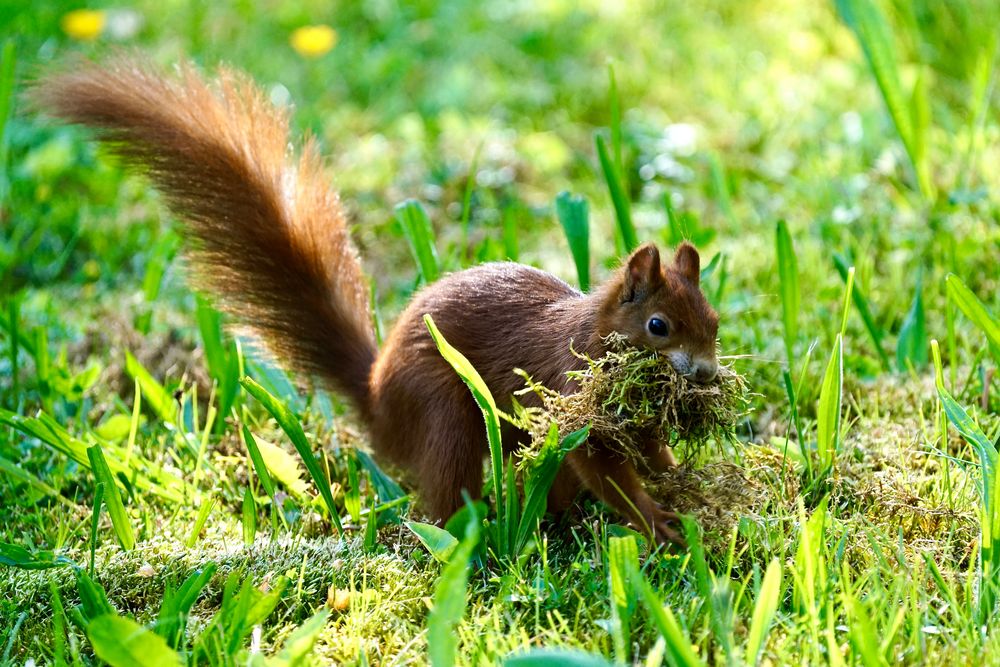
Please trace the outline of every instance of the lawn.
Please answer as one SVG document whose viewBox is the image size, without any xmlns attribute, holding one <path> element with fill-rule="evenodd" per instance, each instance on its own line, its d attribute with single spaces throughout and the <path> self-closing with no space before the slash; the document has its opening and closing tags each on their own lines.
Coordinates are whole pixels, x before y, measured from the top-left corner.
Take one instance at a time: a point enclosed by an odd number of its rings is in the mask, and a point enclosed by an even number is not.
<svg viewBox="0 0 1000 667">
<path fill-rule="evenodd" d="M 1000 642 L 1000 346 L 1000 5 L 993 0 L 908 0 L 482 3 L 478 2 L 133 2 L 127 5 L 0 1 L 0 632 L 0 664 L 691 665 L 999 664 Z M 719 358 L 746 381 L 750 403 L 726 437 L 678 446 L 683 462 L 670 484 L 675 508 L 685 513 L 688 548 L 655 548 L 606 506 L 584 495 L 567 515 L 536 520 L 530 494 L 574 435 L 555 432 L 537 461 L 488 466 L 486 504 L 470 505 L 442 529 L 427 523 L 403 471 L 379 466 L 347 401 L 307 377 L 287 375 L 188 285 L 184 232 L 145 178 L 130 173 L 86 132 L 31 112 L 23 92 L 49 69 L 79 56 L 100 59 L 125 49 L 164 66 L 191 59 L 208 74 L 223 63 L 250 74 L 278 106 L 293 107 L 293 134 L 316 136 L 345 207 L 371 288 L 379 332 L 386 332 L 414 292 L 442 274 L 489 261 L 512 260 L 545 269 L 574 285 L 599 284 L 638 242 L 655 241 L 665 253 L 687 238 L 702 252 L 701 286 L 720 315 Z"/>
</svg>

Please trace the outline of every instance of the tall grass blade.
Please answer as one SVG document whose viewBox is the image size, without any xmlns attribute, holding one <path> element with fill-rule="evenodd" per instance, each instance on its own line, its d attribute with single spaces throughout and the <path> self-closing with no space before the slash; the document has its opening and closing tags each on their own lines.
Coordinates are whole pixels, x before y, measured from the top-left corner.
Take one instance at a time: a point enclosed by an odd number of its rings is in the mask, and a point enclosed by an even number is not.
<svg viewBox="0 0 1000 667">
<path fill-rule="evenodd" d="M 603 136 L 598 132 L 595 136 L 595 142 L 599 160 L 605 180 L 609 190 L 616 216 L 617 229 L 622 245 L 623 254 L 629 253 L 638 246 L 638 239 L 631 215 L 629 199 L 616 168 L 610 156 Z"/>
<path fill-rule="evenodd" d="M 256 536 L 257 528 L 257 509 L 253 494 L 249 486 L 245 486 L 242 504 L 242 529 L 244 542 L 244 546 L 248 548 L 252 547 Z"/>
<path fill-rule="evenodd" d="M 807 520 L 801 496 L 798 503 L 800 534 L 795 556 L 794 600 L 797 608 L 812 620 L 814 633 L 819 631 L 816 626 L 827 584 L 827 570 L 825 554 L 825 527 L 828 500 L 826 496 L 813 511 L 812 515 Z"/>
<path fill-rule="evenodd" d="M 482 144 L 480 143 L 476 148 L 471 160 L 462 203 L 461 223 L 462 235 L 462 246 L 460 251 L 460 255 L 463 265 L 467 260 L 467 255 L 469 248 L 469 236 L 472 208 L 472 200 L 475 189 L 478 170 L 478 165 Z"/>
<path fill-rule="evenodd" d="M 1000 364 L 1000 320 L 993 316 L 971 290 L 955 274 L 949 274 L 946 278 L 946 288 L 949 300 L 955 304 L 985 335 L 995 360 Z"/>
<path fill-rule="evenodd" d="M 4 207 L 9 191 L 10 185 L 7 166 L 9 141 L 9 135 L 7 128 L 12 112 L 14 101 L 16 55 L 14 38 L 7 38 L 0 52 L 0 207 Z"/>
<path fill-rule="evenodd" d="M 622 126 L 620 98 L 613 64 L 609 62 L 607 66 L 609 82 L 609 98 L 611 143 L 612 155 L 614 159 L 614 165 L 617 172 L 624 180 L 624 168 L 622 146 Z"/>
<path fill-rule="evenodd" d="M 920 176 L 924 169 L 919 162 L 922 152 L 917 145 L 908 96 L 904 92 L 899 75 L 897 60 L 888 23 L 873 0 L 837 0 L 837 7 L 845 22 L 853 30 L 863 51 L 870 69 L 875 79 L 898 135 L 903 144 L 921 192 L 925 197 L 930 194 Z"/>
<path fill-rule="evenodd" d="M 608 580 L 612 619 L 612 634 L 617 662 L 625 664 L 629 663 L 629 649 L 631 645 L 631 622 L 637 603 L 636 593 L 631 581 L 632 574 L 638 571 L 639 561 L 638 546 L 633 536 L 613 537 L 608 540 Z"/>
<path fill-rule="evenodd" d="M 236 342 L 226 339 L 223 333 L 222 316 L 203 299 L 197 298 L 196 315 L 204 349 L 208 370 L 217 387 L 216 397 L 218 404 L 218 413 L 223 417 L 217 423 L 216 431 L 221 432 L 235 400 L 239 386 L 240 368 Z"/>
<path fill-rule="evenodd" d="M 93 576 L 96 568 L 96 551 L 99 540 L 99 535 L 100 517 L 104 499 L 105 485 L 103 482 L 98 482 L 95 486 L 94 496 L 92 504 L 90 535 L 90 559 L 88 569 L 90 576 Z"/>
<path fill-rule="evenodd" d="M 586 293 L 589 289 L 590 285 L 589 218 L 587 200 L 581 196 L 575 196 L 565 190 L 557 196 L 555 202 L 556 213 L 565 233 L 576 267 L 580 289 Z"/>
<path fill-rule="evenodd" d="M 669 606 L 663 604 L 656 592 L 641 573 L 636 571 L 633 576 L 633 582 L 636 589 L 636 593 L 645 606 L 653 625 L 666 642 L 666 651 L 665 656 L 669 664 L 673 667 L 703 667 L 706 663 L 699 658 L 692 648 L 691 641 L 687 634 L 681 627 Z"/>
<path fill-rule="evenodd" d="M 286 406 L 250 377 L 243 377 L 240 382 L 246 391 L 256 398 L 275 419 L 291 441 L 320 493 L 329 514 L 340 536 L 344 537 L 344 531 L 334 499 L 328 478 L 315 458 L 301 425 L 296 417 Z"/>
<path fill-rule="evenodd" d="M 357 462 L 353 451 L 348 451 L 347 455 L 348 475 L 348 484 L 344 494 L 344 503 L 353 523 L 360 524 L 361 506 L 360 479 L 358 469 Z"/>
<path fill-rule="evenodd" d="M 192 550 L 196 544 L 203 529 L 216 503 L 215 498 L 203 498 L 200 503 L 199 510 L 185 545 Z"/>
<path fill-rule="evenodd" d="M 126 362 L 125 367 L 126 373 L 140 384 L 143 396 L 145 396 L 146 402 L 160 419 L 168 423 L 174 423 L 177 415 L 177 405 L 172 396 L 166 390 L 130 352 L 126 351 Z"/>
<path fill-rule="evenodd" d="M 432 667 L 451 667 L 456 663 L 458 640 L 455 629 L 465 612 L 470 559 L 479 541 L 479 524 L 473 520 L 467 523 L 465 536 L 454 549 L 435 586 L 432 608 L 428 617 L 427 637 L 428 653 Z"/>
<path fill-rule="evenodd" d="M 243 425 L 242 430 L 243 438 L 255 472 L 266 494 L 274 501 L 275 489 L 273 480 L 261 454 L 260 450 L 255 439 L 247 426 Z"/>
<path fill-rule="evenodd" d="M 716 203 L 721 211 L 729 222 L 734 225 L 738 224 L 732 205 L 729 181 L 726 170 L 718 154 L 712 151 L 708 157 L 711 180 L 711 190 Z"/>
<path fill-rule="evenodd" d="M 889 371 L 891 367 L 889 358 L 883 347 L 884 332 L 877 324 L 869 306 L 869 302 L 855 280 L 853 287 L 850 291 L 850 295 L 872 340 L 883 370 Z M 838 253 L 834 253 L 833 260 L 838 273 L 846 284 L 854 268 L 848 266 L 846 259 Z"/>
<path fill-rule="evenodd" d="M 441 355 L 452 367 L 468 387 L 484 416 L 491 460 L 491 468 L 499 532 L 503 540 L 500 545 L 501 557 L 506 557 L 512 553 L 505 539 L 509 529 L 506 514 L 506 505 L 504 491 L 504 466 L 498 408 L 485 382 L 478 372 L 463 354 L 449 343 L 440 332 L 430 315 L 424 315 L 424 321 Z M 516 489 L 507 489 L 506 493 L 516 493 Z"/>
<path fill-rule="evenodd" d="M 779 220 L 776 227 L 776 247 L 782 306 L 782 319 L 784 327 L 784 338 L 789 370 L 794 367 L 794 346 L 798 336 L 798 317 L 801 297 L 797 259 L 788 229 L 787 224 L 784 220 Z"/>
<path fill-rule="evenodd" d="M 935 368 L 936 390 L 947 418 L 978 455 L 981 472 L 980 496 L 982 500 L 980 524 L 981 536 L 979 565 L 980 569 L 979 595 L 975 616 L 978 623 L 985 623 L 995 615 L 1000 582 L 1000 466 L 997 461 L 998 455 L 996 447 L 966 411 L 951 395 L 944 386 L 941 359 L 937 341 L 932 339 L 931 346 Z"/>
<path fill-rule="evenodd" d="M 87 451 L 92 470 L 98 483 L 104 485 L 105 501 L 115 534 L 122 548 L 127 551 L 133 549 L 135 545 L 135 539 L 131 523 L 123 503 L 114 477 L 107 463 L 100 445 L 92 445 Z"/>
<path fill-rule="evenodd" d="M 550 429 L 545 442 L 524 482 L 525 498 L 513 551 L 516 555 L 522 553 L 531 536 L 537 529 L 547 507 L 548 494 L 565 456 L 586 441 L 589 431 L 589 425 L 568 435 L 559 443 L 557 426 L 553 424 Z"/>
<path fill-rule="evenodd" d="M 843 382 L 843 336 L 838 333 L 822 381 L 817 411 L 817 451 L 821 470 L 825 470 L 832 466 L 836 453 L 839 449 L 840 429 Z"/>
<path fill-rule="evenodd" d="M 761 651 L 765 645 L 780 599 L 782 576 L 782 565 L 778 559 L 773 559 L 768 566 L 756 598 L 749 628 L 745 653 L 745 659 L 747 667 L 753 667 L 758 664 Z"/>
<path fill-rule="evenodd" d="M 218 568 L 214 562 L 208 562 L 202 570 L 197 570 L 188 576 L 177 591 L 168 590 L 161 603 L 156 623 L 153 628 L 155 632 L 164 638 L 169 646 L 174 649 L 179 649 L 183 643 L 185 631 L 190 611 Z"/>
<path fill-rule="evenodd" d="M 876 635 L 876 627 L 861 601 L 855 597 L 852 591 L 845 586 L 843 593 L 843 600 L 846 613 L 849 620 L 849 639 L 854 652 L 860 659 L 861 664 L 865 667 L 887 667 L 888 664 L 881 652 Z"/>
<path fill-rule="evenodd" d="M 918 369 L 926 365 L 928 361 L 928 341 L 922 295 L 922 275 L 918 273 L 917 281 L 913 302 L 901 326 L 897 342 L 896 361 L 898 370 L 905 371 L 911 368 Z"/>
<path fill-rule="evenodd" d="M 402 228 L 411 250 L 414 259 L 420 271 L 423 282 L 429 284 L 437 280 L 440 274 L 440 264 L 437 253 L 433 228 L 424 208 L 417 200 L 407 200 L 396 207 L 395 211 L 396 217 Z"/>
</svg>

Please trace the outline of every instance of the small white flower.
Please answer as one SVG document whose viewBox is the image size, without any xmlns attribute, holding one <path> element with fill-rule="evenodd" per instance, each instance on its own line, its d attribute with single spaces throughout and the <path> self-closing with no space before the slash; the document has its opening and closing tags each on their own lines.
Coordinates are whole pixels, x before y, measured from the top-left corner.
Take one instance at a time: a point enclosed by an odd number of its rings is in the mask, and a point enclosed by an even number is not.
<svg viewBox="0 0 1000 667">
<path fill-rule="evenodd" d="M 139 33 L 144 23 L 143 17 L 138 11 L 127 8 L 122 8 L 109 11 L 107 15 L 106 29 L 107 34 L 113 39 L 121 41 L 130 39 Z"/>
</svg>

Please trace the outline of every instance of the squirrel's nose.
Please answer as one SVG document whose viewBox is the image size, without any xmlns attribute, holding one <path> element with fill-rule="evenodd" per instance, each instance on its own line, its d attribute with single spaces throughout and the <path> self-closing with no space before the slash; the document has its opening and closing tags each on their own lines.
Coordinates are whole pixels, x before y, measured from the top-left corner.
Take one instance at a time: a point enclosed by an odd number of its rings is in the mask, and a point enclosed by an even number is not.
<svg viewBox="0 0 1000 667">
<path fill-rule="evenodd" d="M 717 377 L 718 371 L 718 364 L 714 360 L 696 359 L 693 363 L 693 371 L 692 375 L 694 380 L 701 384 L 707 384 L 711 382 Z"/>
</svg>

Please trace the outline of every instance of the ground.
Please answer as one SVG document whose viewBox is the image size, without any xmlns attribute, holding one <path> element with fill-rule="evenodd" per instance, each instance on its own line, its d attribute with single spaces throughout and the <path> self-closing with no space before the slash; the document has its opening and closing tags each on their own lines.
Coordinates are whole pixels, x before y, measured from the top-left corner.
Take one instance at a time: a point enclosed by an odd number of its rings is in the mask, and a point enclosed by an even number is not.
<svg viewBox="0 0 1000 667">
<path fill-rule="evenodd" d="M 76 3 L 47 2 L 0 11 L 6 43 L 0 75 L 0 389 L 0 662 L 142 664 L 175 649 L 187 662 L 310 661 L 316 664 L 493 664 L 536 647 L 581 652 L 626 664 L 985 664 L 997 658 L 1000 485 L 991 478 L 1000 431 L 1000 236 L 996 4 L 987 0 L 791 2 L 479 3 L 172 3 L 137 2 L 80 15 Z M 602 136 L 630 207 L 637 240 L 669 247 L 688 237 L 702 251 L 704 290 L 721 315 L 719 352 L 754 392 L 732 441 L 709 442 L 671 479 L 673 502 L 702 527 L 687 549 L 651 550 L 608 509 L 588 498 L 566 516 L 546 519 L 519 555 L 500 554 L 494 507 L 464 585 L 465 546 L 417 539 L 419 509 L 398 499 L 400 471 L 380 471 L 364 454 L 365 436 L 345 402 L 302 377 L 288 378 L 244 338 L 233 338 L 210 304 L 186 286 L 183 233 L 143 178 L 128 174 L 80 130 L 58 126 L 31 111 L 21 93 L 52 64 L 82 55 L 98 58 L 123 47 L 165 64 L 189 57 L 209 71 L 221 61 L 251 74 L 278 104 L 294 105 L 294 131 L 316 136 L 346 205 L 384 330 L 426 275 L 393 208 L 411 197 L 427 210 L 441 271 L 506 258 L 541 267 L 576 285 L 577 265 L 555 209 L 560 191 L 582 195 L 589 205 L 589 268 L 595 282 L 606 278 L 629 244 L 627 226 L 614 208 L 594 137 Z M 342 538 L 290 431 L 237 382 L 245 373 L 292 410 L 345 527 Z M 186 578 L 209 571 L 184 631 L 168 641 L 162 612 Z M 140 623 L 139 657 L 110 652 L 99 631 Z M 114 474 L 102 478 L 86 448 L 98 443 Z M 273 490 L 252 462 L 246 432 L 258 443 Z M 101 606 L 87 576 L 101 585 L 113 610 Z"/>
</svg>

